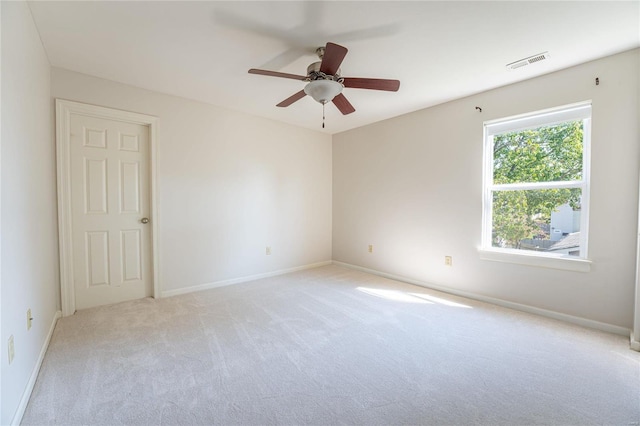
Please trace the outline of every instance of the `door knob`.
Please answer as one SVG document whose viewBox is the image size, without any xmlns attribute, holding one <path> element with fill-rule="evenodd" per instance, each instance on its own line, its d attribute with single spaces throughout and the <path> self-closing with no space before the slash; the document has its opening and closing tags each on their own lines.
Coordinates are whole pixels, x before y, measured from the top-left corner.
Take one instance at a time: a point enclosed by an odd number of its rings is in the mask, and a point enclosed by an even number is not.
<svg viewBox="0 0 640 426">
<path fill-rule="evenodd" d="M 142 218 L 141 221 L 141 223 L 145 224 L 149 223 L 149 219 L 147 218 Z"/>
</svg>

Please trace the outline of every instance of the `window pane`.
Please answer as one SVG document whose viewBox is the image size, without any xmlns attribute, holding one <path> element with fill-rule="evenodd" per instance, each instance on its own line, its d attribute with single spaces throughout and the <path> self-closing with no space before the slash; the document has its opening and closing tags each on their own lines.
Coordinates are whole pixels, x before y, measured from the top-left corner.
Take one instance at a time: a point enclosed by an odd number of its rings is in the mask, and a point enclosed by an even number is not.
<svg viewBox="0 0 640 426">
<path fill-rule="evenodd" d="M 579 120 L 536 128 L 493 135 L 494 184 L 563 181 L 581 180 L 583 163 L 583 122 Z"/>
<path fill-rule="evenodd" d="M 567 189 L 521 190 L 511 191 L 493 191 L 492 247 L 496 247 L 580 256 L 581 249 L 580 242 L 581 189 L 577 188 Z"/>
</svg>

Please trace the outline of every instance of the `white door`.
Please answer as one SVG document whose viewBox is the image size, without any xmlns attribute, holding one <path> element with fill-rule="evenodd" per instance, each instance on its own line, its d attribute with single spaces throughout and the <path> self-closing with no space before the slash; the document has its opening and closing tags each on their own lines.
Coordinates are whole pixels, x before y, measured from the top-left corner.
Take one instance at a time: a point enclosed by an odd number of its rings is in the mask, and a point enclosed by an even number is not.
<svg viewBox="0 0 640 426">
<path fill-rule="evenodd" d="M 72 279 L 76 310 L 146 297 L 152 295 L 150 210 L 149 171 L 150 146 L 148 126 L 72 113 L 69 117 L 69 160 L 71 199 L 71 221 L 73 273 Z"/>
</svg>

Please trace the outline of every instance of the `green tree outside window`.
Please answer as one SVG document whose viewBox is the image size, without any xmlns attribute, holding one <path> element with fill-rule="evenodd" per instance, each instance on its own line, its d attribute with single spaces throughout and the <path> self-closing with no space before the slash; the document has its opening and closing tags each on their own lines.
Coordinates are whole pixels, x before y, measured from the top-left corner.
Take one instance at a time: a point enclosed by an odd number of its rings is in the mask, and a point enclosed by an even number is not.
<svg viewBox="0 0 640 426">
<path fill-rule="evenodd" d="M 579 120 L 519 131 L 498 134 L 493 136 L 493 184 L 533 183 L 582 180 L 583 170 L 583 122 Z M 575 210 L 580 210 L 581 188 L 560 188 L 554 189 L 512 190 L 493 190 L 492 247 L 520 248 L 520 243 L 523 239 L 532 238 L 549 239 L 548 230 L 552 212 L 562 205 L 568 203 Z"/>
</svg>

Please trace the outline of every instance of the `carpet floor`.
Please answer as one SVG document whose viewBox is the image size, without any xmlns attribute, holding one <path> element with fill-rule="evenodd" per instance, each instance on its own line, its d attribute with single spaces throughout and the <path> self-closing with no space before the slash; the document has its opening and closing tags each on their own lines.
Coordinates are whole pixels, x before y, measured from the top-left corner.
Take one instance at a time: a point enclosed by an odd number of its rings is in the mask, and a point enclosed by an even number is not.
<svg viewBox="0 0 640 426">
<path fill-rule="evenodd" d="M 640 354 L 628 349 L 628 338 L 604 333 L 331 265 L 271 278 L 163 299 L 145 299 L 81 311 L 57 324 L 23 420 L 24 425 L 118 425 L 196 425 L 203 424 L 244 425 L 308 424 L 323 425 L 640 425 Z"/>
</svg>

